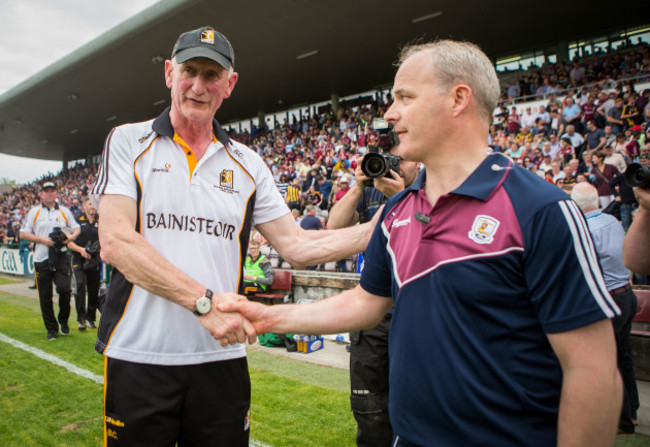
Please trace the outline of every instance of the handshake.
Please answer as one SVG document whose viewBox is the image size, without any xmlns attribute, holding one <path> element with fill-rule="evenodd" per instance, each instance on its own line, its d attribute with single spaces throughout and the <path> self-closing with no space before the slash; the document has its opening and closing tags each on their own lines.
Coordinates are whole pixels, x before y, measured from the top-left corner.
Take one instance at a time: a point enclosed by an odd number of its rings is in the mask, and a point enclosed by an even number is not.
<svg viewBox="0 0 650 447">
<path fill-rule="evenodd" d="M 213 299 L 212 308 L 207 314 L 198 318 L 200 322 L 223 347 L 248 341 L 250 345 L 256 342 L 257 335 L 269 332 L 273 329 L 273 320 L 270 306 L 250 301 L 244 296 L 233 293 L 225 293 L 223 294 L 215 294 Z"/>
</svg>

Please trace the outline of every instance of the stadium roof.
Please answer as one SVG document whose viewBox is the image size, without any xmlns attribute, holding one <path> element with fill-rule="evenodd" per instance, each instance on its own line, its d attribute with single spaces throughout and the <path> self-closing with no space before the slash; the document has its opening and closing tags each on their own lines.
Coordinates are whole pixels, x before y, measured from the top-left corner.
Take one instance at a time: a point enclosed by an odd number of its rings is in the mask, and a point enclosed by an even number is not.
<svg viewBox="0 0 650 447">
<path fill-rule="evenodd" d="M 402 44 L 416 39 L 451 38 L 468 40 L 479 44 L 489 56 L 495 58 L 608 32 L 642 24 L 649 17 L 650 5 L 646 2 L 638 3 L 634 9 L 612 6 L 611 2 L 595 0 L 588 3 L 548 0 L 544 3 L 496 0 L 485 2 L 467 0 L 445 1 L 402 0 L 398 2 L 383 0 L 163 0 L 87 44 L 0 96 L 0 153 L 55 160 L 75 160 L 100 153 L 106 134 L 117 124 L 154 118 L 169 104 L 169 92 L 164 85 L 162 60 L 168 57 L 178 34 L 209 24 L 226 35 L 234 46 L 239 80 L 232 97 L 226 100 L 216 116 L 223 123 L 256 116 L 261 110 L 268 114 L 301 105 L 329 100 L 331 93 L 341 97 L 391 84 L 394 73 L 393 63 Z"/>
</svg>

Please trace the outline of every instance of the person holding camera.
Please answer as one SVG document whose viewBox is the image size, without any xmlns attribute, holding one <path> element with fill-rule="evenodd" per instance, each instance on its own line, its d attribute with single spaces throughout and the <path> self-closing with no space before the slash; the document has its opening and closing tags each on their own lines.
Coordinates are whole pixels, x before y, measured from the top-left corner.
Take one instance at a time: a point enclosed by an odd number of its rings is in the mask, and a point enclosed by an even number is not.
<svg viewBox="0 0 650 447">
<path fill-rule="evenodd" d="M 640 206 L 633 216 L 632 223 L 625 237 L 623 249 L 624 262 L 627 268 L 636 273 L 643 274 L 650 274 L 650 231 L 647 230 L 650 228 L 650 146 L 646 146 L 642 149 L 639 161 L 642 168 L 638 169 L 637 176 L 643 176 L 643 182 L 634 188 L 634 194 Z"/>
<path fill-rule="evenodd" d="M 66 242 L 73 240 L 79 235 L 80 229 L 70 210 L 64 206 L 60 206 L 56 201 L 58 194 L 54 183 L 49 181 L 42 184 L 41 199 L 42 203 L 32 208 L 28 213 L 20 232 L 20 238 L 35 244 L 34 259 L 34 268 L 42 316 L 47 332 L 47 338 L 51 341 L 56 340 L 58 331 L 63 335 L 69 335 L 68 319 L 70 314 L 71 277 L 70 266 L 66 253 Z M 52 282 L 56 283 L 56 291 L 59 297 L 59 312 L 57 317 L 54 316 Z M 72 232 L 69 237 L 62 231 L 64 227 L 70 228 Z"/>
<path fill-rule="evenodd" d="M 356 440 L 358 446 L 391 446 L 392 432 L 388 411 L 389 386 L 388 361 L 388 337 L 393 310 L 385 314 L 380 323 L 372 328 L 350 333 L 350 361 L 351 407 L 358 426 Z M 362 169 L 365 165 L 363 160 L 358 160 L 355 172 L 356 184 L 331 209 L 328 221 L 328 228 L 333 229 L 343 228 L 370 221 L 379 208 L 391 197 L 412 184 L 419 173 L 419 163 L 394 158 L 398 160 L 398 170 L 389 169 L 383 176 L 372 178 L 365 175 Z"/>
<path fill-rule="evenodd" d="M 83 201 L 82 206 L 83 213 L 79 215 L 78 220 L 80 227 L 80 234 L 75 241 L 69 241 L 67 245 L 72 252 L 72 267 L 76 282 L 75 304 L 77 313 L 78 329 L 83 331 L 87 328 L 96 328 L 95 322 L 100 284 L 101 268 L 101 263 L 99 251 L 98 222 L 97 212 L 90 199 L 86 197 Z M 86 288 L 88 292 L 88 301 L 86 307 Z"/>
</svg>

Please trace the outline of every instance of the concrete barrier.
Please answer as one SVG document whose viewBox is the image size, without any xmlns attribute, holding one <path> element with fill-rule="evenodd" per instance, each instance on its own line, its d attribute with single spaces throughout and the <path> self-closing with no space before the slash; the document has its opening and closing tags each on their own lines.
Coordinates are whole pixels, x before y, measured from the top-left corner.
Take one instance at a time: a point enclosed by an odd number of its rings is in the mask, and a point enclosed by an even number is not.
<svg viewBox="0 0 650 447">
<path fill-rule="evenodd" d="M 294 270 L 292 279 L 293 287 L 293 302 L 297 302 L 303 300 L 317 301 L 340 293 L 345 290 L 353 288 L 358 284 L 360 275 L 356 273 L 343 273 L 323 271 Z"/>
</svg>

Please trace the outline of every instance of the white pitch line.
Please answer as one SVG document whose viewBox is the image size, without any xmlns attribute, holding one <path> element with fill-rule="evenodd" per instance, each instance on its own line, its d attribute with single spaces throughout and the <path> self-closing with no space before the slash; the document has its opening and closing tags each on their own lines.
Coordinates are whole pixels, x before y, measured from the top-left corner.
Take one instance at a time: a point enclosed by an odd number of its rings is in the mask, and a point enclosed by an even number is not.
<svg viewBox="0 0 650 447">
<path fill-rule="evenodd" d="M 103 376 L 97 375 L 89 371 L 76 366 L 55 356 L 11 338 L 1 333 L 0 334 L 0 340 L 11 345 L 34 355 L 55 365 L 60 366 L 77 375 L 91 380 L 101 385 L 105 384 Z"/>
<path fill-rule="evenodd" d="M 7 343 L 17 348 L 32 354 L 55 365 L 62 367 L 71 372 L 81 377 L 83 377 L 102 385 L 104 384 L 104 377 L 93 373 L 45 352 L 37 348 L 33 347 L 0 333 L 0 341 Z M 270 447 L 270 446 L 255 440 L 249 440 L 249 447 Z"/>
</svg>

